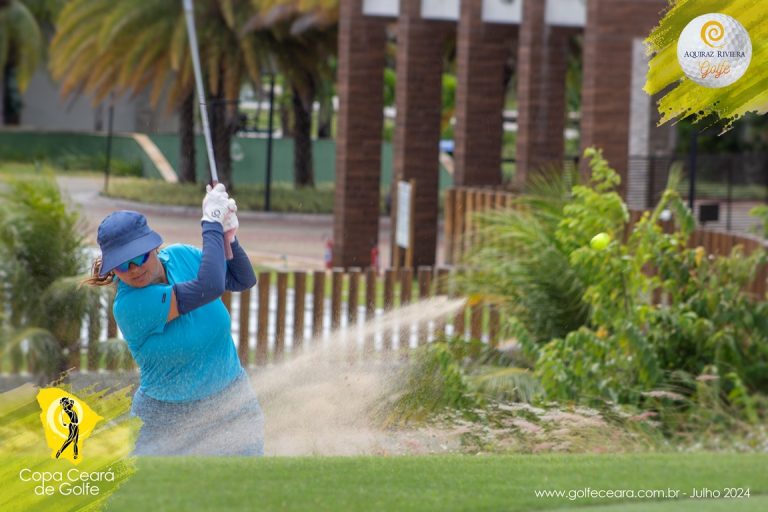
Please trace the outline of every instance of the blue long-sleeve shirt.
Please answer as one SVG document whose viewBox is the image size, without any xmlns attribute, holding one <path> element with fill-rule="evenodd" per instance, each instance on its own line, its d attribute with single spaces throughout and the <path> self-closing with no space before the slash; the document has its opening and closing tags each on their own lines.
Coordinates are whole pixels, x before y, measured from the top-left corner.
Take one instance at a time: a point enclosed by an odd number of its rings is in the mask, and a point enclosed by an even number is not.
<svg viewBox="0 0 768 512">
<path fill-rule="evenodd" d="M 181 315 L 171 322 L 166 322 L 170 306 L 171 291 L 175 284 L 197 280 L 204 252 L 197 248 L 185 245 L 172 245 L 160 251 L 158 256 L 165 268 L 168 284 L 158 284 L 136 289 L 119 280 L 113 309 L 117 323 L 140 370 L 140 385 L 144 393 L 155 399 L 172 402 L 196 400 L 210 396 L 225 388 L 243 371 L 238 358 L 231 332 L 231 319 L 222 301 L 218 298 Z M 236 290 L 256 280 L 251 267 L 247 272 L 244 264 L 247 257 L 242 249 L 233 245 L 233 253 L 237 249 L 236 259 L 227 264 L 227 280 Z"/>
</svg>

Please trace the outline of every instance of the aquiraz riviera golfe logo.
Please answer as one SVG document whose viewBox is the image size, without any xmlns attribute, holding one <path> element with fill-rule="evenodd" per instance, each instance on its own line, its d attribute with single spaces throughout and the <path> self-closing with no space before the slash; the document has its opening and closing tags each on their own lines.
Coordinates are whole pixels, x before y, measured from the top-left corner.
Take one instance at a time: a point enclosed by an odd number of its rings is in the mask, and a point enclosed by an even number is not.
<svg viewBox="0 0 768 512">
<path fill-rule="evenodd" d="M 731 85 L 744 75 L 751 61 L 752 47 L 748 32 L 739 21 L 728 15 L 717 13 L 713 13 L 696 17 L 685 26 L 678 40 L 677 51 L 678 60 L 686 76 L 700 85 L 711 88 L 718 88 Z"/>
</svg>

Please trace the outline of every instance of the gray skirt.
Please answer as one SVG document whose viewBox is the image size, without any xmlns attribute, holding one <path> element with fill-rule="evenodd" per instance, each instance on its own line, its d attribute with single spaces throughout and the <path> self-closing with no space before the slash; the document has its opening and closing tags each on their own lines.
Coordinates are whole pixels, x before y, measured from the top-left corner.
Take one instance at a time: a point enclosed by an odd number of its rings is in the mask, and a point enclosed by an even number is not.
<svg viewBox="0 0 768 512">
<path fill-rule="evenodd" d="M 204 399 L 187 402 L 165 402 L 149 397 L 139 388 L 134 395 L 131 414 L 140 418 L 143 423 L 134 450 L 133 455 L 164 456 L 191 455 L 212 456 L 227 456 L 231 455 L 254 456 L 263 456 L 264 416 L 247 374 L 243 371 L 233 382 L 220 392 Z"/>
</svg>

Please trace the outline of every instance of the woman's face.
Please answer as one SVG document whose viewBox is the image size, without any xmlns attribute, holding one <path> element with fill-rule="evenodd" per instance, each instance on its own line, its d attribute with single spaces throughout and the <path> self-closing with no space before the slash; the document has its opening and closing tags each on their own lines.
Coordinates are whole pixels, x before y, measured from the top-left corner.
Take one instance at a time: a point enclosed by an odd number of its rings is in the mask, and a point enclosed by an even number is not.
<svg viewBox="0 0 768 512">
<path fill-rule="evenodd" d="M 161 263 L 157 257 L 157 250 L 152 250 L 147 260 L 143 265 L 139 266 L 131 264 L 129 270 L 125 272 L 115 269 L 114 271 L 118 278 L 131 287 L 140 288 L 145 287 L 151 284 L 164 281 L 164 270 Z"/>
</svg>

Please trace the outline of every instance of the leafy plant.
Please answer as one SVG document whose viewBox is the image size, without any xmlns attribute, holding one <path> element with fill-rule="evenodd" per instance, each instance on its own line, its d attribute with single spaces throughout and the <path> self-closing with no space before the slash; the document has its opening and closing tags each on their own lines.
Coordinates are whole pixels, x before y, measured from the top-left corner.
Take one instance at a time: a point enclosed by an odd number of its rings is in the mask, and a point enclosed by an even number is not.
<svg viewBox="0 0 768 512">
<path fill-rule="evenodd" d="M 0 99 L 4 104 L 0 124 L 20 124 L 22 104 L 21 94 L 28 86 L 36 69 L 41 56 L 44 41 L 37 21 L 27 5 L 19 0 L 6 0 L 0 3 L 0 80 L 2 93 Z"/>
<path fill-rule="evenodd" d="M 528 354 L 534 356 L 538 354 L 539 346 L 556 337 L 560 337 L 586 323 L 589 308 L 583 299 L 585 287 L 569 261 L 570 252 L 579 246 L 557 234 L 565 217 L 564 211 L 571 193 L 570 180 L 559 178 L 557 172 L 549 171 L 532 180 L 529 193 L 516 197 L 513 207 L 476 216 L 481 243 L 476 244 L 465 262 L 468 270 L 458 284 L 465 293 L 482 295 L 486 301 L 496 302 L 508 323 L 504 327 L 505 334 L 516 337 Z"/>
<path fill-rule="evenodd" d="M 463 370 L 448 343 L 431 343 L 417 350 L 414 354 L 414 361 L 403 371 L 401 388 L 397 392 L 390 409 L 386 409 L 385 423 L 395 423 L 411 421 L 423 421 L 432 414 L 445 409 L 471 410 L 476 404 L 477 399 L 471 394 Z"/>
<path fill-rule="evenodd" d="M 762 387 L 768 355 L 768 324 L 764 320 L 766 303 L 743 292 L 765 259 L 764 250 L 745 256 L 741 247 L 736 247 L 728 257 L 707 256 L 703 248 L 688 248 L 695 225 L 693 217 L 676 191 L 676 174 L 655 210 L 647 213 L 635 224 L 625 244 L 618 235 L 605 251 L 596 251 L 585 244 L 571 254 L 571 263 L 587 286 L 584 298 L 590 305 L 590 321 L 576 333 L 570 333 L 565 340 L 553 340 L 541 355 L 537 369 L 546 387 L 557 396 L 571 394 L 625 401 L 641 401 L 641 392 L 662 384 L 672 371 L 680 371 L 699 376 L 709 367 L 715 367 L 720 375 L 732 374 L 740 380 L 730 379 L 730 383 L 740 382 L 753 393 Z M 585 241 L 594 218 L 604 215 L 602 211 L 582 201 L 583 210 L 571 209 L 575 217 L 569 225 L 569 233 L 578 233 L 581 226 L 589 226 L 581 231 Z M 664 211 L 672 212 L 676 229 L 665 233 L 658 222 Z M 593 170 L 604 165 L 598 154 L 592 153 Z M 585 379 L 585 367 L 594 373 Z M 570 350 L 574 345 L 580 349 L 575 355 Z M 659 296 L 665 299 L 660 305 L 654 298 Z"/>
<path fill-rule="evenodd" d="M 107 369 L 132 369 L 136 367 L 132 356 L 125 340 L 117 338 L 111 338 L 98 344 L 98 351 L 99 355 L 103 356 L 105 365 Z"/>
<path fill-rule="evenodd" d="M 749 212 L 750 216 L 756 217 L 761 223 L 759 227 L 754 231 L 758 234 L 764 238 L 768 239 L 768 205 L 761 205 L 753 208 Z"/>
<path fill-rule="evenodd" d="M 22 347 L 26 343 L 28 354 L 28 370 L 48 375 L 54 375 L 68 366 L 65 356 L 69 355 L 71 364 L 79 364 L 79 343 L 81 322 L 86 313 L 99 298 L 98 291 L 79 287 L 79 276 L 84 270 L 84 254 L 77 212 L 68 211 L 54 179 L 47 177 L 10 181 L 7 190 L 3 192 L 0 210 L 0 269 L 5 285 L 8 314 L 0 339 L 3 354 L 9 356 L 13 368 L 20 371 L 23 358 Z"/>
<path fill-rule="evenodd" d="M 512 366 L 512 361 L 505 354 L 476 340 L 467 341 L 454 336 L 421 347 L 413 352 L 413 359 L 396 380 L 402 383 L 394 394 L 394 398 L 383 407 L 386 424 L 414 421 L 422 421 L 442 411 L 457 411 L 473 419 L 478 409 L 484 407 L 489 401 L 514 400 L 530 402 L 541 394 L 541 387 L 529 369 Z"/>
<path fill-rule="evenodd" d="M 569 186 L 551 172 L 545 192 L 517 200 L 514 210 L 480 216 L 482 247 L 470 255 L 465 289 L 499 303 L 510 316 L 505 330 L 536 357 L 535 372 L 549 398 L 597 404 L 607 401 L 655 407 L 648 393 L 675 384 L 683 374 L 693 381 L 703 375 L 722 375 L 716 395 L 721 410 L 753 421 L 762 414 L 755 395 L 768 386 L 768 302 L 745 291 L 766 258 L 764 249 L 746 255 L 739 245 L 727 256 L 707 255 L 703 247 L 689 247 L 696 221 L 677 192 L 679 175 L 674 172 L 658 206 L 630 227 L 628 210 L 618 194 L 619 176 L 609 167 L 598 150 L 586 150 L 592 170 L 590 184 Z M 681 388 L 679 392 L 686 399 L 675 404 L 689 413 L 706 408 L 706 388 L 700 384 Z M 591 248 L 590 241 L 597 233 L 607 233 L 611 240 L 606 248 Z M 673 219 L 663 228 L 660 220 L 668 215 Z"/>
</svg>

